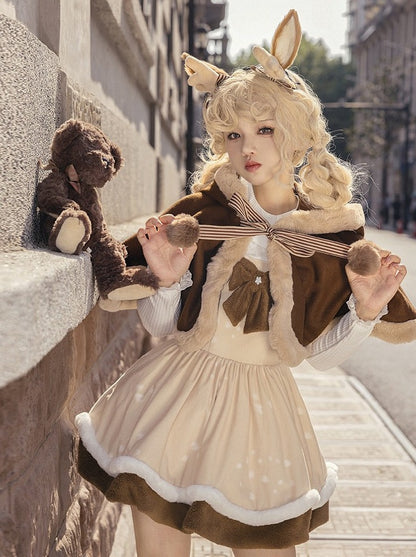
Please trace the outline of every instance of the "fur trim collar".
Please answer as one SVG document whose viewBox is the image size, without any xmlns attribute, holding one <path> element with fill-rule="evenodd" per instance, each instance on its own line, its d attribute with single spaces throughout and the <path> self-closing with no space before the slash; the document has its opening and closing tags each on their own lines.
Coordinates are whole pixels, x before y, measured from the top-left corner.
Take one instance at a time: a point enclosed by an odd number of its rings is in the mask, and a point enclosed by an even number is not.
<svg viewBox="0 0 416 557">
<path fill-rule="evenodd" d="M 215 257 L 212 259 L 207 268 L 207 278 L 203 290 L 201 300 L 201 309 L 197 321 L 191 330 L 176 333 L 176 339 L 179 345 L 186 351 L 191 351 L 203 348 L 211 339 L 215 333 L 218 316 L 218 300 L 220 299 L 221 291 L 229 279 L 231 275 L 234 265 L 245 255 L 250 239 L 248 238 L 242 238 L 244 239 L 230 240 L 225 241 Z"/>
<path fill-rule="evenodd" d="M 276 223 L 275 227 L 281 229 L 286 229 L 304 233 L 319 234 L 337 233 L 346 230 L 356 230 L 365 225 L 365 219 L 361 205 L 357 203 L 350 203 L 338 209 L 315 209 L 311 207 L 309 210 L 298 210 L 284 216 Z M 215 182 L 228 200 L 236 192 L 240 193 L 247 200 L 247 191 L 246 187 L 240 180 L 230 164 L 226 164 L 217 171 L 215 175 Z"/>
</svg>

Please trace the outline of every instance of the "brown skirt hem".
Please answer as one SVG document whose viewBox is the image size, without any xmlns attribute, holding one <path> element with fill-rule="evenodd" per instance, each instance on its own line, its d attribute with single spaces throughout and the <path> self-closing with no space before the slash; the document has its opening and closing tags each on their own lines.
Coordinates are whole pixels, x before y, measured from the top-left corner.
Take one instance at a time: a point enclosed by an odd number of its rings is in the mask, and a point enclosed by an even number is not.
<svg viewBox="0 0 416 557">
<path fill-rule="evenodd" d="M 276 549 L 289 547 L 306 542 L 309 538 L 309 532 L 328 521 L 329 509 L 329 502 L 314 510 L 310 510 L 299 516 L 277 524 L 257 526 L 251 526 L 225 516 L 217 512 L 206 501 L 196 501 L 190 505 L 183 503 L 172 503 L 167 501 L 150 488 L 144 480 L 135 474 L 123 473 L 114 478 L 106 473 L 98 464 L 80 441 L 78 451 L 78 471 L 87 480 L 98 488 L 110 501 L 133 505 L 159 523 L 165 524 L 188 534 L 196 533 L 215 543 L 233 548 L 255 549 L 253 548 Z"/>
</svg>

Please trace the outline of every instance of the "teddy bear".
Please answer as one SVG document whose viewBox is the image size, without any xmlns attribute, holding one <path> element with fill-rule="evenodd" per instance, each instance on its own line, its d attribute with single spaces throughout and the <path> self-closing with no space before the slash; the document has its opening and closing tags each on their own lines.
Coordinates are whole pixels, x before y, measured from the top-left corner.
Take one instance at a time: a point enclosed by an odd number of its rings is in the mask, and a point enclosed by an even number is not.
<svg viewBox="0 0 416 557">
<path fill-rule="evenodd" d="M 158 278 L 144 266 L 127 267 L 125 259 L 127 255 L 126 247 L 110 235 L 105 222 L 97 188 L 101 188 L 116 175 L 123 163 L 123 159 L 119 147 L 108 139 L 98 127 L 80 120 L 70 119 L 63 123 L 55 132 L 51 146 L 51 156 L 48 164 L 43 169 L 51 171 L 37 186 L 37 205 L 40 211 L 41 227 L 46 236 L 49 248 L 67 254 L 76 255 L 86 250 L 90 251 L 93 270 L 101 300 L 136 300 L 154 294 L 158 286 Z"/>
</svg>

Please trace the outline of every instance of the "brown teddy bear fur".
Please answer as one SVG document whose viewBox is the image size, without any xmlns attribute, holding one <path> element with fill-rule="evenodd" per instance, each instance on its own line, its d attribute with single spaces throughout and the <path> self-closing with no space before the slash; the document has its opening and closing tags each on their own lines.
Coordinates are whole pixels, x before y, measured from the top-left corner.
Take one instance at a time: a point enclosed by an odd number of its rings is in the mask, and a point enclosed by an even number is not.
<svg viewBox="0 0 416 557">
<path fill-rule="evenodd" d="M 49 175 L 37 185 L 37 204 L 41 214 L 41 224 L 51 249 L 69 254 L 78 254 L 83 250 L 90 250 L 93 269 L 101 297 L 116 299 L 134 299 L 153 294 L 158 285 L 158 278 L 143 266 L 127 267 L 125 260 L 127 253 L 125 246 L 110 235 L 104 220 L 102 208 L 96 188 L 101 188 L 118 173 L 123 161 L 119 147 L 109 140 L 101 130 L 93 125 L 80 120 L 70 119 L 62 124 L 56 131 L 51 146 L 51 158 L 45 169 L 50 170 Z"/>
</svg>

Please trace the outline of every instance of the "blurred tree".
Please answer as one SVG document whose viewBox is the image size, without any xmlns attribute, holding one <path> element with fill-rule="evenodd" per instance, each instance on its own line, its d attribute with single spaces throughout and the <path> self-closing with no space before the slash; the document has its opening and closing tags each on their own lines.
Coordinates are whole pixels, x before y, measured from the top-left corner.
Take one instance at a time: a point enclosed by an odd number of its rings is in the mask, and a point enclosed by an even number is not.
<svg viewBox="0 0 416 557">
<path fill-rule="evenodd" d="M 356 117 L 359 125 L 355 126 L 353 138 L 353 149 L 359 149 L 362 155 L 370 159 L 375 159 L 381 156 L 381 148 L 383 152 L 383 156 L 390 151 L 397 139 L 396 135 L 399 130 L 404 128 L 406 119 L 406 103 L 402 96 L 401 84 L 404 79 L 404 73 L 392 75 L 391 66 L 382 61 L 373 76 L 372 80 L 367 82 L 365 88 L 359 94 L 359 101 L 370 103 L 376 106 L 402 106 L 402 109 L 380 110 L 376 108 L 366 109 L 361 109 Z"/>
<path fill-rule="evenodd" d="M 356 99 L 364 103 L 373 104 L 375 108 L 354 110 L 354 132 L 351 137 L 350 145 L 353 151 L 359 153 L 361 158 L 370 161 L 381 170 L 379 181 L 381 186 L 381 217 L 386 225 L 389 221 L 389 206 L 398 188 L 400 189 L 404 200 L 410 204 L 409 179 L 406 174 L 409 170 L 409 148 L 404 137 L 409 133 L 409 126 L 413 125 L 414 121 L 409 112 L 410 107 L 404 98 L 402 85 L 405 78 L 404 73 L 392 72 L 391 64 L 382 59 L 374 71 L 371 81 L 369 80 Z M 407 224 L 407 209 L 405 208 L 405 221 Z M 377 110 L 377 106 L 385 108 Z"/>
<path fill-rule="evenodd" d="M 303 35 L 301 46 L 294 65 L 291 69 L 300 74 L 312 88 L 320 99 L 322 103 L 339 101 L 346 98 L 348 89 L 351 85 L 353 73 L 351 64 L 344 62 L 340 56 L 334 57 L 330 56 L 329 50 L 322 40 L 313 40 Z M 324 114 L 328 121 L 328 126 L 333 139 L 335 153 L 341 158 L 350 159 L 347 142 L 352 132 L 353 117 L 350 109 L 324 110 Z M 247 49 L 240 51 L 234 61 L 234 67 L 241 67 L 257 64 L 251 52 L 252 46 Z M 266 41 L 261 45 L 270 51 L 270 45 Z"/>
</svg>

